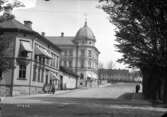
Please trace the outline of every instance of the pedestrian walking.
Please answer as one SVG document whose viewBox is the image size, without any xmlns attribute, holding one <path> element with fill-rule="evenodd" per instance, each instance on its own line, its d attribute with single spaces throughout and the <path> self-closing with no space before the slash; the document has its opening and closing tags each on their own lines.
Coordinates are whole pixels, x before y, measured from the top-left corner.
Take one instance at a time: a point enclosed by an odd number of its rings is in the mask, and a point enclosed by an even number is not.
<svg viewBox="0 0 167 117">
<path fill-rule="evenodd" d="M 136 93 L 139 93 L 140 87 L 140 85 L 138 83 L 136 86 Z"/>
<path fill-rule="evenodd" d="M 55 92 L 55 87 L 53 85 L 51 90 L 52 94 L 56 93 Z"/>
</svg>

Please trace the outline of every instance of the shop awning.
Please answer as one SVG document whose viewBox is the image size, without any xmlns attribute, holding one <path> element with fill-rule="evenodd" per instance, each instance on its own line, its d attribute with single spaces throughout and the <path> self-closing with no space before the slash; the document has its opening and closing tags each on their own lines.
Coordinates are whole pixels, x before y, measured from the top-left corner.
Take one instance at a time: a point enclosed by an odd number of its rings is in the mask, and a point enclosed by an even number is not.
<svg viewBox="0 0 167 117">
<path fill-rule="evenodd" d="M 30 42 L 23 41 L 22 40 L 20 44 L 22 45 L 20 45 L 21 49 L 21 51 L 23 51 L 32 52 L 32 48 Z"/>
<path fill-rule="evenodd" d="M 37 55 L 44 56 L 50 59 L 52 59 L 51 53 L 50 55 L 47 51 L 47 50 L 41 48 L 37 46 L 36 48 L 35 46 L 35 54 Z"/>
<path fill-rule="evenodd" d="M 91 72 L 87 74 L 87 77 L 89 77 L 93 79 L 97 79 L 97 75 L 95 73 L 91 73 Z"/>
<path fill-rule="evenodd" d="M 88 72 L 87 77 L 90 77 L 91 79 L 92 76 L 90 72 L 89 74 Z"/>
<path fill-rule="evenodd" d="M 51 79 L 53 80 L 57 79 L 55 80 L 59 80 L 59 78 L 58 74 L 51 72 Z"/>
<path fill-rule="evenodd" d="M 94 73 L 92 73 L 92 78 L 97 79 L 97 75 Z"/>
</svg>

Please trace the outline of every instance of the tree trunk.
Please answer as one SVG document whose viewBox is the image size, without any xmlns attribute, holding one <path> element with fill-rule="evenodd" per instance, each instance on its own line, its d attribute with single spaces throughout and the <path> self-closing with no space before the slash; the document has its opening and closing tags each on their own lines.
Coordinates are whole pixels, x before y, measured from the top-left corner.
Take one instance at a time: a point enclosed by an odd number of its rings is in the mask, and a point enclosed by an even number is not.
<svg viewBox="0 0 167 117">
<path fill-rule="evenodd" d="M 142 76 L 143 74 L 143 83 L 142 81 L 143 89 L 143 94 L 145 99 L 149 99 L 149 84 L 150 74 L 148 70 L 148 68 L 147 70 L 144 66 L 142 69 L 141 67 Z"/>
<path fill-rule="evenodd" d="M 160 85 L 159 80 L 159 78 L 157 74 L 158 74 L 158 72 L 154 66 L 154 68 L 144 67 L 145 68 L 141 69 L 143 77 L 143 94 L 145 99 L 150 99 L 154 101 L 158 99 L 157 98 L 159 97 L 159 83 Z"/>
<path fill-rule="evenodd" d="M 167 77 L 166 79 L 167 72 L 165 71 L 164 75 L 163 79 L 164 77 L 164 85 L 163 88 L 164 86 L 163 91 L 163 103 L 167 104 Z"/>
</svg>

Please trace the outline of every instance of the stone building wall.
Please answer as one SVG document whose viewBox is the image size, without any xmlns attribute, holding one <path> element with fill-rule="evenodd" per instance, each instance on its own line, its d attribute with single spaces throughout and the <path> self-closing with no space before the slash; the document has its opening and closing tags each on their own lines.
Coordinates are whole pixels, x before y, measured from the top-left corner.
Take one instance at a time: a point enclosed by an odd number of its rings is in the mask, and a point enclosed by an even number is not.
<svg viewBox="0 0 167 117">
<path fill-rule="evenodd" d="M 1 84 L 0 89 L 0 96 L 4 97 L 5 96 L 10 96 L 11 94 L 10 95 L 11 89 L 11 87 L 9 86 L 2 86 Z"/>
<path fill-rule="evenodd" d="M 42 87 L 35 87 L 29 86 L 31 87 L 27 86 L 14 86 L 13 89 L 13 96 L 22 95 L 29 95 L 43 93 L 42 91 Z"/>
</svg>

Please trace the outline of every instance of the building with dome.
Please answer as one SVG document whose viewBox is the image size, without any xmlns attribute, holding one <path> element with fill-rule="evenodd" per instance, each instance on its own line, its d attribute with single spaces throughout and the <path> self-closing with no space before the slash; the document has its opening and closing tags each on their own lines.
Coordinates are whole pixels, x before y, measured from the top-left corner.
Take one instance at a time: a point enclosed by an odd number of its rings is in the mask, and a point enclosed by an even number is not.
<svg viewBox="0 0 167 117">
<path fill-rule="evenodd" d="M 98 49 L 95 47 L 96 39 L 94 34 L 90 28 L 88 26 L 86 21 L 84 25 L 84 26 L 80 28 L 77 32 L 75 36 L 64 36 L 64 35 L 63 31 L 60 36 L 55 36 L 47 37 L 48 41 L 49 40 L 56 45 L 62 50 L 61 54 L 60 65 L 64 67 L 69 68 L 74 72 L 80 76 L 77 83 L 78 87 L 92 87 L 98 84 L 98 58 L 100 53 Z"/>
</svg>

